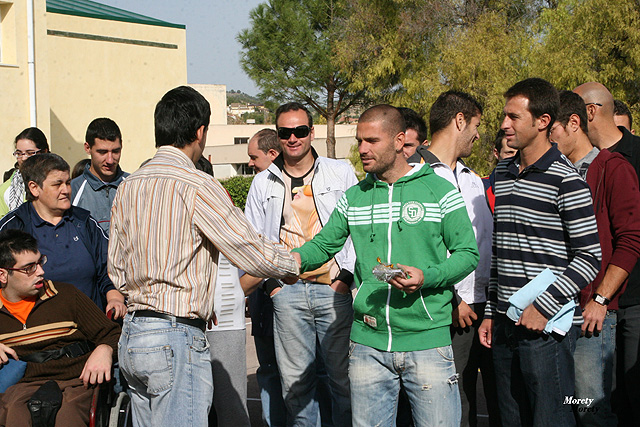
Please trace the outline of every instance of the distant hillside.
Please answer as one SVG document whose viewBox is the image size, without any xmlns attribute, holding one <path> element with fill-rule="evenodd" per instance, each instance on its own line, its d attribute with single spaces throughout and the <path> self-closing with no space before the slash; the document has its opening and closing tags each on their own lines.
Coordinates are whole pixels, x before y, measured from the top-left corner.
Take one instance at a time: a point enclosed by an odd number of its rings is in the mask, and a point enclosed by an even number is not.
<svg viewBox="0 0 640 427">
<path fill-rule="evenodd" d="M 226 92 L 227 98 L 227 106 L 233 103 L 250 104 L 263 105 L 262 100 L 247 94 L 240 91 L 231 90 Z"/>
</svg>

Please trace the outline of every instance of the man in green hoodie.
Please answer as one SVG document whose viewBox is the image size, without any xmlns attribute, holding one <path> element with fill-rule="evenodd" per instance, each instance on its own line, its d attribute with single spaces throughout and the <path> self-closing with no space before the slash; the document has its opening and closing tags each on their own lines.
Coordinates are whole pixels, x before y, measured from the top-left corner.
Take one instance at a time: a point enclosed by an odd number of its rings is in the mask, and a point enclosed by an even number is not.
<svg viewBox="0 0 640 427">
<path fill-rule="evenodd" d="M 473 231 L 462 197 L 452 184 L 435 174 L 428 164 L 410 166 L 403 157 L 404 121 L 396 108 L 388 105 L 378 105 L 367 110 L 360 117 L 356 136 L 364 169 L 368 174 L 365 179 L 345 192 L 324 228 L 312 240 L 292 252 L 301 264 L 301 271 L 311 270 L 322 264 L 340 250 L 347 238 L 351 236 L 357 257 L 354 276 L 359 289 L 354 300 L 354 319 L 351 334 L 349 376 L 351 383 L 352 417 L 354 426 L 392 426 L 395 422 L 395 413 L 401 381 L 408 394 L 415 426 L 443 424 L 452 426 L 460 424 L 460 400 L 450 336 L 452 287 L 476 268 L 479 256 Z M 378 280 L 372 270 L 380 263 L 402 269 L 404 274 L 397 274 L 386 282 Z"/>
</svg>

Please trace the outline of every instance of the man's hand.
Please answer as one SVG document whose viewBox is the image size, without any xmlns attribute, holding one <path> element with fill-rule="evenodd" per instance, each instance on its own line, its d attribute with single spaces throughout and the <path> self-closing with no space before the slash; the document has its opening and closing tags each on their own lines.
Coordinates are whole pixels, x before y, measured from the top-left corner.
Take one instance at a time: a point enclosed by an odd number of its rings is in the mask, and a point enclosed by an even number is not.
<svg viewBox="0 0 640 427">
<path fill-rule="evenodd" d="M 488 348 L 492 348 L 492 341 L 493 327 L 494 323 L 493 319 L 484 319 L 478 329 L 479 340 L 482 345 Z"/>
<path fill-rule="evenodd" d="M 272 292 L 271 292 L 269 296 L 272 297 L 276 294 L 282 290 L 282 287 L 277 287 L 275 288 L 274 288 Z"/>
<path fill-rule="evenodd" d="M 527 307 L 526 307 L 521 316 L 516 323 L 516 325 L 521 325 L 531 331 L 541 333 L 544 329 L 548 321 L 547 318 L 538 311 L 532 303 Z"/>
<path fill-rule="evenodd" d="M 599 304 L 592 300 L 586 304 L 582 314 L 584 319 L 581 336 L 585 335 L 590 336 L 596 332 L 600 332 L 602 330 L 603 324 L 607 311 L 607 307 Z"/>
<path fill-rule="evenodd" d="M 207 325 L 208 329 L 212 329 L 213 327 L 218 325 L 218 321 L 216 313 L 215 312 L 212 314 L 212 318 L 207 322 Z"/>
<path fill-rule="evenodd" d="M 330 285 L 330 286 L 336 293 L 345 295 L 350 293 L 350 289 L 348 285 L 344 282 L 340 280 L 336 279 Z"/>
<path fill-rule="evenodd" d="M 470 307 L 466 302 L 460 301 L 459 305 L 452 311 L 452 322 L 454 327 L 458 327 L 463 328 L 470 327 L 474 321 L 478 319 L 477 315 Z"/>
<path fill-rule="evenodd" d="M 297 276 L 289 276 L 281 280 L 283 282 L 288 285 L 292 285 L 296 283 L 299 279 L 299 277 Z"/>
<path fill-rule="evenodd" d="M 424 276 L 422 270 L 414 267 L 397 264 L 396 265 L 404 270 L 408 278 L 405 278 L 400 276 L 396 276 L 391 279 L 389 283 L 400 290 L 410 294 L 414 292 L 422 287 L 424 282 Z"/>
<path fill-rule="evenodd" d="M 288 285 L 291 285 L 295 283 L 299 280 L 299 276 L 289 276 L 282 279 L 280 280 L 284 283 Z M 295 252 L 290 253 L 296 261 L 299 268 L 301 265 L 301 257 L 299 253 Z M 275 295 L 274 291 L 273 293 L 272 291 L 271 296 Z"/>
<path fill-rule="evenodd" d="M 109 346 L 105 344 L 101 344 L 95 348 L 85 363 L 83 370 L 79 378 L 83 381 L 85 389 L 90 384 L 92 385 L 110 381 L 111 377 L 111 369 L 112 365 L 113 349 Z"/>
<path fill-rule="evenodd" d="M 118 290 L 112 289 L 106 293 L 107 304 L 105 311 L 107 314 L 112 309 L 114 309 L 114 314 L 113 319 L 123 318 L 127 311 L 127 307 L 124 302 L 125 301 L 124 297 Z"/>
<path fill-rule="evenodd" d="M 301 265 L 301 257 L 299 253 L 297 252 L 291 252 L 291 254 L 298 264 L 299 268 Z"/>
<path fill-rule="evenodd" d="M 16 360 L 19 360 L 16 351 L 11 348 L 3 344 L 0 344 L 0 364 L 4 365 L 5 364 L 9 362 L 9 356 Z"/>
</svg>

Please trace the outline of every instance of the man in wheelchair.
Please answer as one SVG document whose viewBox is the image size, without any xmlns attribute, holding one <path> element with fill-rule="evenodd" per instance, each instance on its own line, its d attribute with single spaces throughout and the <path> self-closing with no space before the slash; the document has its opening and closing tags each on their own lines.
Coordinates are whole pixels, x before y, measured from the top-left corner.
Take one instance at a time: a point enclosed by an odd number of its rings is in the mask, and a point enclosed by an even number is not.
<svg viewBox="0 0 640 427">
<path fill-rule="evenodd" d="M 36 239 L 29 234 L 18 230 L 8 230 L 0 233 L 0 372 L 0 383 L 17 370 L 19 381 L 0 394 L 0 426 L 52 425 L 53 418 L 58 426 L 86 426 L 89 420 L 89 412 L 93 391 L 91 385 L 110 381 L 113 358 L 116 352 L 121 327 L 108 319 L 93 302 L 73 285 L 43 280 L 43 266 L 47 259 L 39 253 Z"/>
</svg>

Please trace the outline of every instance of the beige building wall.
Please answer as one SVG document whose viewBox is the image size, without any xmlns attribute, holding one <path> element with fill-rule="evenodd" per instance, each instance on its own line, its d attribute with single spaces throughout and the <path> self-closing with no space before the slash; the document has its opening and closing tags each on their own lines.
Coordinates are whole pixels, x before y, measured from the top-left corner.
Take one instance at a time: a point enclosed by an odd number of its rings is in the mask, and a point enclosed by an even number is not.
<svg viewBox="0 0 640 427">
<path fill-rule="evenodd" d="M 47 17 L 47 36 L 52 150 L 65 158 L 72 167 L 78 161 L 86 157 L 83 147 L 86 128 L 92 119 L 99 117 L 109 117 L 119 125 L 123 135 L 123 151 L 121 166 L 125 171 L 134 172 L 144 160 L 153 156 L 155 150 L 153 116 L 156 103 L 170 89 L 187 83 L 186 48 L 186 33 L 184 29 L 49 13 Z"/>
<path fill-rule="evenodd" d="M 27 0 L 0 0 L 0 88 L 2 95 L 2 102 L 0 102 L 0 173 L 12 167 L 15 161 L 12 155 L 14 150 L 13 141 L 16 135 L 32 124 L 29 99 L 30 99 L 28 56 Z M 34 35 L 36 110 L 35 122 L 49 137 L 49 116 L 47 63 L 46 32 L 45 13 L 46 9 L 45 0 L 36 0 L 32 3 L 34 7 Z"/>
<path fill-rule="evenodd" d="M 226 85 L 218 84 L 188 84 L 193 88 L 203 95 L 208 102 L 210 103 L 211 113 L 210 125 L 227 125 L 227 109 L 226 105 L 227 101 L 226 92 Z"/>
</svg>

